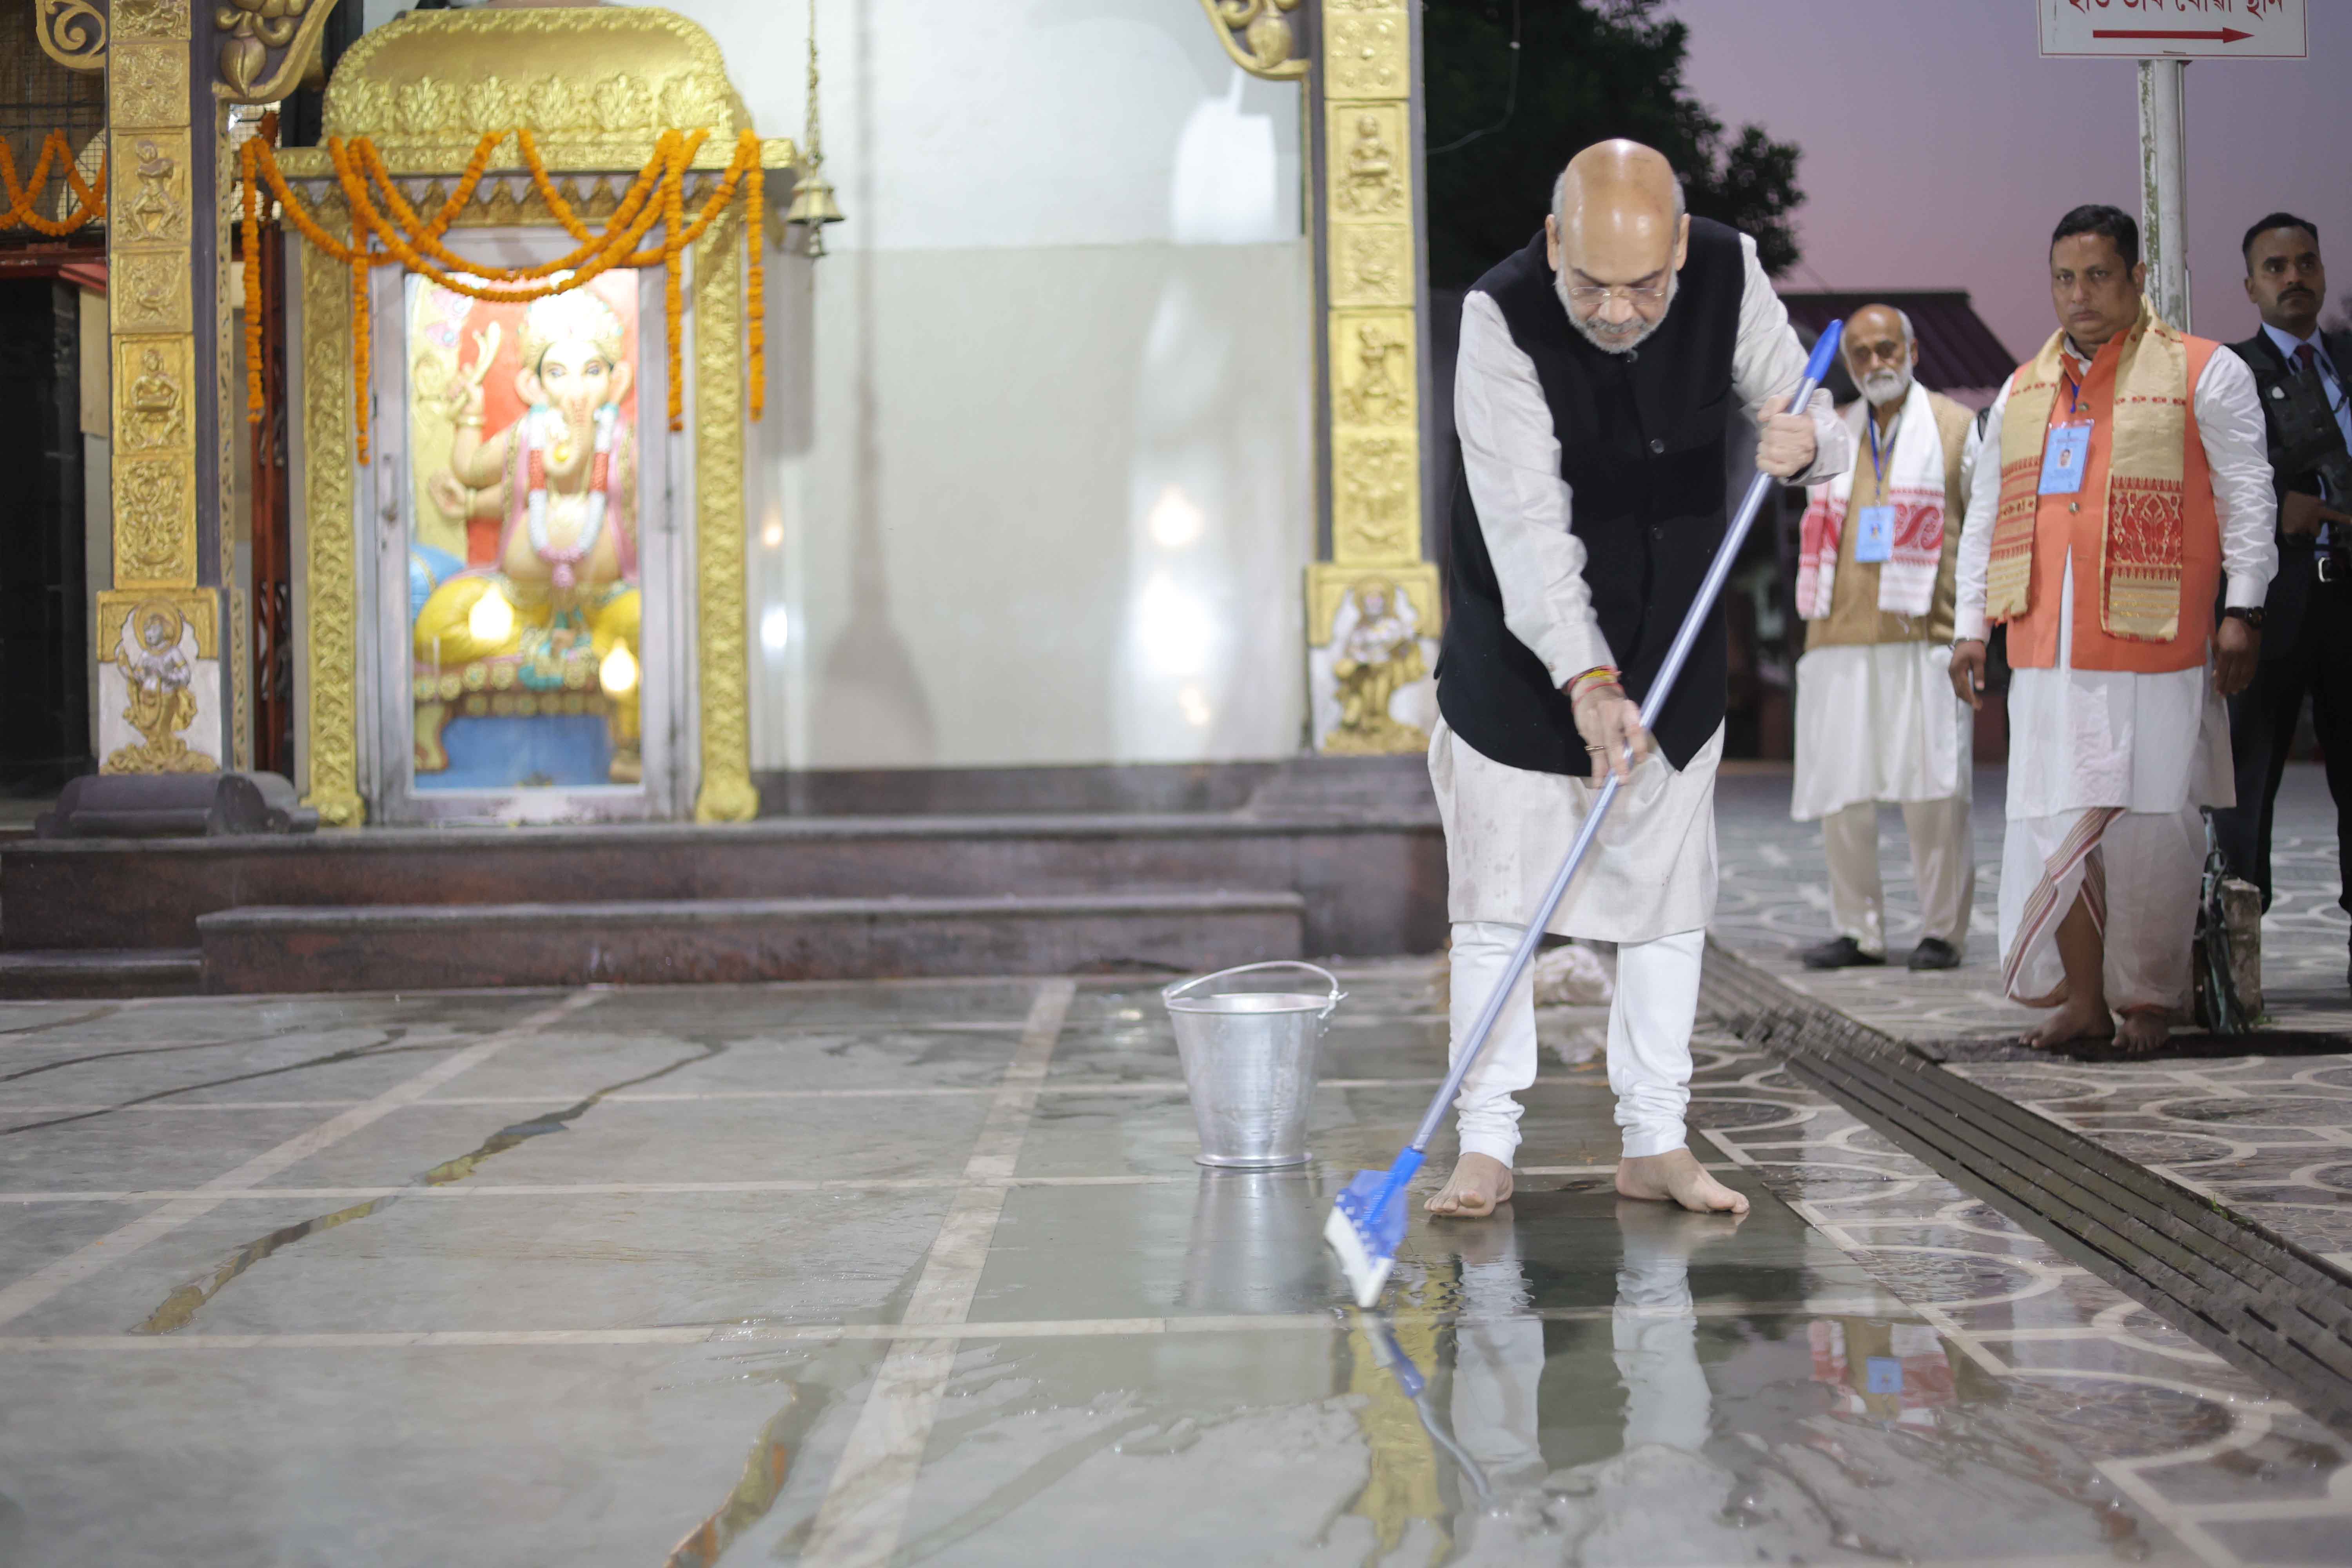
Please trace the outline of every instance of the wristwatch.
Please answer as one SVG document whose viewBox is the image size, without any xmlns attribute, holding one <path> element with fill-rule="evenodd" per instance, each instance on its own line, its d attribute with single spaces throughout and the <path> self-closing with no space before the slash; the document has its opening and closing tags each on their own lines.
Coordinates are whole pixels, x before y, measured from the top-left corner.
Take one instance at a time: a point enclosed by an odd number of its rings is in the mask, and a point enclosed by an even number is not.
<svg viewBox="0 0 2352 1568">
<path fill-rule="evenodd" d="M 2245 622 L 2249 629 L 2259 632 L 2262 628 L 2264 617 L 2264 607 L 2258 606 L 2228 606 L 2222 612 L 2223 618 L 2234 618 Z"/>
</svg>

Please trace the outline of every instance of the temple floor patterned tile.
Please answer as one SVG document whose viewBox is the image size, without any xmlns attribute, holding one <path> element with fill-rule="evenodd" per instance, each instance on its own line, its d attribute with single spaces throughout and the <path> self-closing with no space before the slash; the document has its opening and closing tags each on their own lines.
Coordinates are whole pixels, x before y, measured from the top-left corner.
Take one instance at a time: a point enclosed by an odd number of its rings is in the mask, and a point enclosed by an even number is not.
<svg viewBox="0 0 2352 1568">
<path fill-rule="evenodd" d="M 2315 764 L 2295 764 L 2279 795 L 2273 867 L 2275 899 L 2263 923 L 2266 1028 L 2242 1041 L 2201 1041 L 2189 1052 L 2138 1062 L 2074 1060 L 2005 1045 L 2040 1016 L 2000 995 L 1994 917 L 2000 883 L 2002 773 L 1979 768 L 1972 819 L 1978 876 L 1967 960 L 1958 970 L 1915 973 L 1901 965 L 1906 933 L 1917 931 L 1916 902 L 1898 815 L 1883 812 L 1882 847 L 1891 961 L 1885 967 L 1811 972 L 1797 953 L 1830 934 L 1819 828 L 1787 819 L 1785 776 L 1728 775 L 1719 794 L 1722 891 L 1714 938 L 1782 984 L 1873 1028 L 1915 1044 L 1958 1073 L 2241 1215 L 2338 1267 L 2352 1268 L 2352 989 L 2347 986 L 2347 917 L 2336 902 L 2341 885 L 2332 805 Z M 2279 1034 L 2294 1054 L 2263 1054 L 2263 1033 Z"/>
</svg>

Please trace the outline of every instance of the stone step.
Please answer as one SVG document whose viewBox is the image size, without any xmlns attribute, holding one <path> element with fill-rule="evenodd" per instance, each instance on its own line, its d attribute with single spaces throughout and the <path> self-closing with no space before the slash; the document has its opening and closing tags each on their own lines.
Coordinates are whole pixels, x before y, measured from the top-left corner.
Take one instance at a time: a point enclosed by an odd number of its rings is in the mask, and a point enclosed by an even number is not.
<svg viewBox="0 0 2352 1568">
<path fill-rule="evenodd" d="M 737 983 L 911 976 L 1081 973 L 1133 970 L 1198 973 L 1244 962 L 1302 956 L 1306 904 L 1295 891 L 1159 889 L 1039 896 L 624 900 L 560 903 L 235 908 L 199 919 L 205 990 L 235 993 L 434 989 L 610 984 Z"/>
<path fill-rule="evenodd" d="M 0 953 L 0 998 L 108 998 L 197 994 L 202 988 L 203 962 L 200 949 L 105 949 L 37 950 Z"/>
<path fill-rule="evenodd" d="M 31 840 L 0 845 L 0 950 L 197 946 L 199 917 L 240 907 L 494 906 L 550 902 L 1088 896 L 1101 889 L 1198 889 L 1293 892 L 1306 900 L 1305 943 L 1316 953 L 1368 956 L 1436 950 L 1446 936 L 1444 850 L 1434 811 L 1325 806 L 1309 811 L 925 817 L 777 818 L 734 825 L 652 824 L 478 829 L 373 828 L 294 837 L 249 836 L 173 840 Z"/>
</svg>

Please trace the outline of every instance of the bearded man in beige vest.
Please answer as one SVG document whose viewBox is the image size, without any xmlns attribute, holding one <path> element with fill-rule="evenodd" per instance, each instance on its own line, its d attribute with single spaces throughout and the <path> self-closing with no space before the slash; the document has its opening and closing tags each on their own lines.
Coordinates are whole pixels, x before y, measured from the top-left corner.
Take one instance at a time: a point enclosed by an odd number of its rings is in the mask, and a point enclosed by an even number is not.
<svg viewBox="0 0 2352 1568">
<path fill-rule="evenodd" d="M 1804 653 L 1796 668 L 1796 739 L 1791 817 L 1822 822 L 1834 937 L 1801 954 L 1808 968 L 1883 964 L 1885 953 L 1877 813 L 1880 803 L 1902 805 L 1922 915 L 1922 933 L 1907 962 L 1912 970 L 1953 968 L 1962 962 L 1975 879 L 1969 827 L 1972 756 L 1970 711 L 1951 694 L 1948 675 L 1960 521 L 1966 512 L 1974 447 L 1970 410 L 1916 384 L 1917 346 L 1909 318 L 1890 305 L 1872 304 L 1849 318 L 1843 344 L 1848 371 L 1864 395 L 1842 413 L 1855 438 L 1857 459 L 1849 472 L 1811 489 L 1802 525 L 1797 608 L 1805 624 Z"/>
<path fill-rule="evenodd" d="M 2225 697 L 2245 687 L 2255 670 L 2264 596 L 2278 563 L 2265 427 L 2252 375 L 2242 360 L 2156 317 L 2146 302 L 2137 222 L 2116 207 L 2086 205 L 2059 221 L 2048 258 L 2059 331 L 2008 381 L 1989 411 L 1960 550 L 1952 684 L 1965 701 L 1980 700 L 1988 621 L 2007 623 L 2011 742 L 2000 907 L 2004 989 L 2012 999 L 2055 1011 L 2024 1043 L 2042 1048 L 2107 1037 L 2137 1053 L 2158 1048 L 2189 1000 L 2191 948 L 2206 842 L 2200 809 L 2235 799 Z"/>
</svg>

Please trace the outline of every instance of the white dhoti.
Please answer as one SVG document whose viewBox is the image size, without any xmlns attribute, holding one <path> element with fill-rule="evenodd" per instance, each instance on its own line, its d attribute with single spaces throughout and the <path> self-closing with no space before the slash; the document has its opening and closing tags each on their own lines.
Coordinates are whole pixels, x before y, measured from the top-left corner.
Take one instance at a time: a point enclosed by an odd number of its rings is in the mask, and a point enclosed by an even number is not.
<svg viewBox="0 0 2352 1568">
<path fill-rule="evenodd" d="M 1712 795 L 1723 737 L 1719 729 L 1685 769 L 1675 771 L 1655 752 L 1636 769 L 1548 929 L 1550 932 L 1618 943 L 1618 973 L 1609 1029 L 1608 1068 L 1626 1156 L 1643 1157 L 1682 1147 L 1705 928 L 1716 904 L 1717 869 Z M 1453 930 L 1451 1048 L 1458 1053 L 1600 790 L 1578 778 L 1509 768 L 1478 753 L 1440 721 L 1432 736 L 1431 773 L 1447 844 Z M 1517 1093 L 1534 1082 L 1538 1059 L 1531 974 L 1522 974 L 1456 1101 L 1462 1150 L 1510 1163 L 1518 1142 Z"/>
<path fill-rule="evenodd" d="M 2158 675 L 2071 668 L 2074 579 L 2070 563 L 2062 589 L 2061 646 L 2055 668 L 2017 668 L 2008 695 L 2011 749 L 1999 921 L 2007 994 L 2030 1005 L 2056 1005 L 2064 977 L 2055 933 L 2080 894 L 2103 934 L 2105 1001 L 2112 1009 L 2187 1009 L 2200 877 L 2207 848 L 2200 808 L 2234 803 L 2227 710 L 2213 684 L 2210 663 Z"/>
<path fill-rule="evenodd" d="M 1792 819 L 1822 822 L 1834 931 L 1874 956 L 1885 953 L 1884 896 L 1879 865 L 1877 805 L 1902 805 L 1922 914 L 1922 933 L 1964 951 L 1975 879 L 1969 816 L 1973 756 L 1971 710 L 1951 691 L 1948 648 L 1936 643 L 1829 646 L 1806 652 L 1797 665 Z"/>
</svg>

